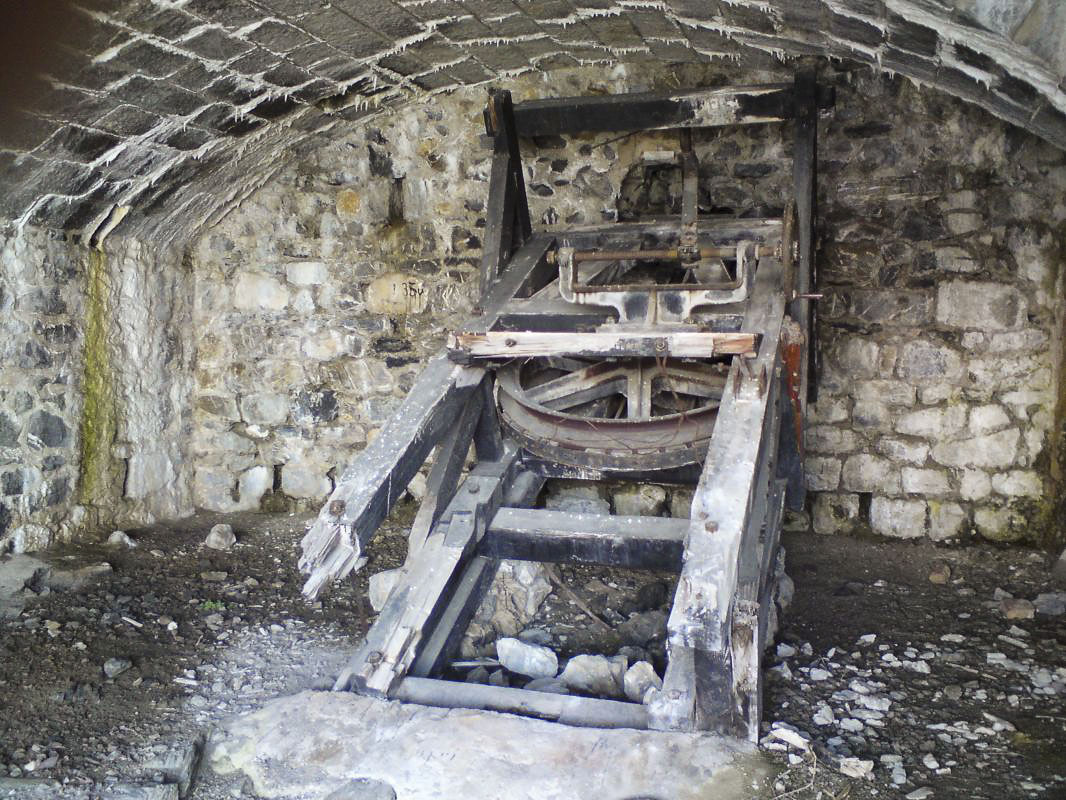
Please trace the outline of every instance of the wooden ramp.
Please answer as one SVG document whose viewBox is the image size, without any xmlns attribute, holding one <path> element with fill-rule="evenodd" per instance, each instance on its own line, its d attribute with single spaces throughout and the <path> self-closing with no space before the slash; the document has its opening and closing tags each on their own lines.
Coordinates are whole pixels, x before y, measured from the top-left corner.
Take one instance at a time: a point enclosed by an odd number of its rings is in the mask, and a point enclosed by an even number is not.
<svg viewBox="0 0 1066 800">
<path fill-rule="evenodd" d="M 507 92 L 492 93 L 484 118 L 494 146 L 482 272 L 483 295 L 475 316 L 450 337 L 448 350 L 431 361 L 395 415 L 347 470 L 302 543 L 309 599 L 357 567 L 363 549 L 410 481 L 432 455 L 425 496 L 411 529 L 408 561 L 394 590 L 335 688 L 425 705 L 504 711 L 577 726 L 675 730 L 714 730 L 756 741 L 761 703 L 761 654 L 767 642 L 782 513 L 786 504 L 802 508 L 802 425 L 811 369 L 813 229 L 817 111 L 832 104 L 832 95 L 802 71 L 792 85 L 658 95 L 558 99 L 513 105 Z M 461 683 L 441 678 L 502 559 L 579 563 L 675 571 L 680 578 L 669 618 L 665 686 L 642 704 Z M 518 141 L 525 134 L 678 127 L 679 151 L 671 156 L 683 178 L 680 216 L 551 233 L 533 231 L 526 205 Z M 745 219 L 700 216 L 691 127 L 787 121 L 795 128 L 794 192 L 780 217 Z M 689 519 L 580 514 L 534 508 L 545 479 L 556 477 L 687 483 L 696 487 Z M 464 469 L 472 445 L 478 462 Z"/>
</svg>

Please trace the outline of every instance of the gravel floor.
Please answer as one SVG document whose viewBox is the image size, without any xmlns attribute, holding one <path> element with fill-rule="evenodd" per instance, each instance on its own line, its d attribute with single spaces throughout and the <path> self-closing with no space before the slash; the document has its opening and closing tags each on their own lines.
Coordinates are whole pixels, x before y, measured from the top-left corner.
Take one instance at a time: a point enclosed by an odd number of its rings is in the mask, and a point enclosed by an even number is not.
<svg viewBox="0 0 1066 800">
<path fill-rule="evenodd" d="M 311 607 L 302 600 L 295 558 L 307 516 L 266 515 L 204 516 L 130 533 L 136 549 L 87 546 L 46 554 L 52 572 L 32 579 L 21 613 L 0 623 L 0 797 L 151 798 L 133 788 L 159 786 L 168 754 L 191 752 L 228 716 L 254 709 L 271 697 L 329 685 L 373 618 L 367 599 L 367 579 L 373 572 L 400 565 L 413 504 L 403 502 L 376 539 L 366 569 Z M 768 797 L 1066 798 L 1066 616 L 1043 613 L 1056 610 L 1044 554 L 979 545 L 952 549 L 922 543 L 870 541 L 787 534 L 785 542 L 797 593 L 767 664 L 764 748 L 782 771 Z M 626 618 L 646 611 L 669 578 L 628 572 L 629 578 L 563 568 L 559 573 L 569 592 L 554 591 L 536 623 L 569 643 L 561 655 L 598 650 L 609 655 L 623 643 Z M 188 796 L 200 800 L 254 796 L 240 779 L 220 778 L 201 768 Z M 203 548 L 205 534 L 216 522 L 232 523 L 240 541 L 230 553 Z M 74 569 L 109 563 L 80 590 L 69 586 Z M 587 618 L 581 604 L 609 624 L 611 631 Z M 1034 609 L 1005 596 L 1032 601 L 1045 594 Z"/>
</svg>

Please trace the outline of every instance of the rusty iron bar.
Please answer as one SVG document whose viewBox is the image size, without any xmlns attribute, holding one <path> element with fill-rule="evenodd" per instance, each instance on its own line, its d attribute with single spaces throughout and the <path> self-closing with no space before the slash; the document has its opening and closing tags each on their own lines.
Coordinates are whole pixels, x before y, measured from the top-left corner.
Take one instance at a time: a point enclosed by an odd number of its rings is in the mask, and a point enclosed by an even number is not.
<svg viewBox="0 0 1066 800">
<path fill-rule="evenodd" d="M 591 251 L 574 251 L 574 262 L 628 260 L 680 260 L 680 256 L 677 248 L 654 250 L 649 249 L 641 250 L 613 250 Z M 702 247 L 698 249 L 699 258 L 728 258 L 735 257 L 737 252 L 736 246 L 724 246 L 720 247 Z"/>
</svg>

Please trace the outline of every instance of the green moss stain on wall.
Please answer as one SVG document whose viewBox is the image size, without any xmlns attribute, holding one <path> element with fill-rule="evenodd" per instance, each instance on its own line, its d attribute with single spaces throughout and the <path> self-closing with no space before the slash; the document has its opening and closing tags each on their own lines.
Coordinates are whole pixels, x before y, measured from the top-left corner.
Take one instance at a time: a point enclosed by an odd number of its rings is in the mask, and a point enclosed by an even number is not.
<svg viewBox="0 0 1066 800">
<path fill-rule="evenodd" d="M 116 397 L 107 339 L 109 325 L 107 257 L 104 252 L 94 249 L 89 251 L 87 262 L 86 301 L 86 319 L 84 349 L 83 408 L 80 429 L 81 455 L 78 486 L 79 502 L 86 505 L 100 505 L 113 497 L 119 476 L 111 452 L 116 434 L 117 420 Z"/>
</svg>

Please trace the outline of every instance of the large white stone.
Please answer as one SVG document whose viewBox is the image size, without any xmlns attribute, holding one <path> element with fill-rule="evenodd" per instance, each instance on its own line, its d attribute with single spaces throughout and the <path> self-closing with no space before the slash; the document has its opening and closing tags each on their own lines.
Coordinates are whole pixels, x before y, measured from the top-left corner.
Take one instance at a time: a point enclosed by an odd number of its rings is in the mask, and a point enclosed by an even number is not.
<svg viewBox="0 0 1066 800">
<path fill-rule="evenodd" d="M 1043 482 L 1039 474 L 1033 471 L 1025 470 L 1013 470 L 1006 472 L 998 472 L 993 474 L 991 480 L 992 487 L 997 493 L 1013 497 L 1041 497 L 1043 493 Z"/>
<path fill-rule="evenodd" d="M 875 446 L 879 453 L 895 461 L 901 461 L 913 464 L 921 464 L 925 462 L 929 452 L 929 445 L 924 443 L 901 439 L 878 438 Z"/>
<path fill-rule="evenodd" d="M 883 492 L 891 494 L 898 493 L 900 486 L 899 469 L 889 460 L 871 454 L 857 454 L 849 457 L 843 466 L 841 484 L 843 489 L 854 492 Z"/>
<path fill-rule="evenodd" d="M 950 485 L 946 474 L 939 470 L 922 468 L 902 467 L 902 484 L 903 492 L 909 494 L 934 495 L 944 494 L 950 492 Z"/>
<path fill-rule="evenodd" d="M 942 442 L 933 446 L 932 458 L 939 463 L 955 467 L 971 467 L 1000 468 L 1007 467 L 1014 463 L 1017 453 L 1020 435 L 1017 429 L 1011 428 L 999 432 L 955 441 Z"/>
<path fill-rule="evenodd" d="M 630 484 L 612 491 L 612 497 L 615 514 L 623 516 L 659 516 L 665 506 L 667 498 L 667 493 L 664 487 L 654 484 Z"/>
<path fill-rule="evenodd" d="M 959 432 L 967 423 L 967 407 L 960 405 L 952 405 L 945 408 L 931 408 L 919 410 L 905 414 L 897 419 L 894 429 L 899 433 L 907 435 L 936 439 Z"/>
<path fill-rule="evenodd" d="M 983 537 L 993 541 L 1009 542 L 1019 540 L 1024 534 L 1024 519 L 1009 508 L 989 507 L 977 508 L 974 514 L 974 522 L 978 531 Z"/>
<path fill-rule="evenodd" d="M 819 425 L 808 428 L 805 432 L 805 444 L 807 449 L 812 452 L 834 454 L 853 452 L 859 447 L 859 440 L 857 435 L 848 428 L 842 428 L 826 425 Z"/>
<path fill-rule="evenodd" d="M 285 395 L 272 393 L 254 393 L 242 398 L 240 404 L 242 416 L 245 422 L 252 424 L 272 426 L 284 423 L 288 416 L 289 400 Z"/>
<path fill-rule="evenodd" d="M 852 390 L 853 396 L 860 401 L 897 405 L 914 405 L 916 398 L 916 387 L 900 381 L 879 379 L 855 382 Z"/>
<path fill-rule="evenodd" d="M 287 264 L 285 268 L 287 281 L 298 286 L 305 286 L 316 285 L 324 283 L 328 276 L 328 270 L 325 264 L 321 262 L 306 261 L 304 262 L 295 262 Z"/>
<path fill-rule="evenodd" d="M 1020 327 L 1025 323 L 1027 306 L 1025 299 L 1015 287 L 1005 284 L 956 280 L 942 283 L 938 286 L 936 304 L 936 319 L 939 324 L 951 327 L 974 329 L 984 331 L 1009 330 Z"/>
<path fill-rule="evenodd" d="M 651 664 L 646 661 L 637 661 L 625 671 L 623 683 L 625 696 L 633 702 L 642 702 L 650 689 L 662 690 L 662 680 L 657 674 Z"/>
<path fill-rule="evenodd" d="M 327 474 L 331 466 L 314 460 L 294 459 L 283 465 L 281 472 L 281 488 L 284 493 L 294 498 L 323 499 L 332 491 L 332 483 Z"/>
<path fill-rule="evenodd" d="M 995 405 L 985 405 L 972 408 L 970 413 L 969 430 L 975 434 L 983 434 L 1004 428 L 1010 424 L 1010 418 L 1001 406 Z"/>
<path fill-rule="evenodd" d="M 150 451 L 139 451 L 131 453 L 128 462 L 125 485 L 125 496 L 131 499 L 141 499 L 169 485 L 175 480 L 176 476 L 169 454 L 163 451 L 152 450 Z"/>
<path fill-rule="evenodd" d="M 871 501 L 870 520 L 872 529 L 881 535 L 903 538 L 917 538 L 925 535 L 926 529 L 927 503 L 922 500 L 899 499 L 877 496 Z"/>
<path fill-rule="evenodd" d="M 935 540 L 941 540 L 959 536 L 968 520 L 967 512 L 957 503 L 929 501 L 929 537 Z"/>
<path fill-rule="evenodd" d="M 221 774 L 246 773 L 257 796 L 323 798 L 354 779 L 365 778 L 391 785 L 399 799 L 408 800 L 531 798 L 674 798 L 761 794 L 768 790 L 769 764 L 754 747 L 736 738 L 700 733 L 581 728 L 512 715 L 467 709 L 442 709 L 371 698 L 347 692 L 308 692 L 274 700 L 255 713 L 230 721 L 213 740 L 211 767 Z M 568 703 L 567 696 L 559 696 L 556 703 Z"/>
<path fill-rule="evenodd" d="M 277 311 L 285 308 L 288 304 L 290 297 L 290 292 L 279 281 L 272 277 L 258 273 L 244 272 L 237 278 L 233 294 L 233 301 L 236 308 L 244 310 L 268 310 Z"/>
<path fill-rule="evenodd" d="M 559 678 L 571 690 L 603 697 L 618 697 L 622 695 L 626 661 L 624 657 L 616 657 L 609 659 L 602 655 L 577 655 L 570 659 Z"/>
<path fill-rule="evenodd" d="M 553 678 L 558 671 L 558 659 L 554 651 L 547 647 L 526 643 L 514 638 L 507 637 L 499 639 L 496 643 L 497 655 L 502 666 L 511 672 L 533 678 Z"/>
<path fill-rule="evenodd" d="M 991 492 L 991 482 L 987 473 L 981 470 L 973 469 L 961 470 L 960 489 L 960 495 L 967 500 L 979 500 L 988 496 Z"/>
</svg>

